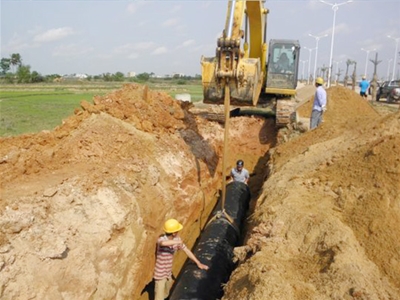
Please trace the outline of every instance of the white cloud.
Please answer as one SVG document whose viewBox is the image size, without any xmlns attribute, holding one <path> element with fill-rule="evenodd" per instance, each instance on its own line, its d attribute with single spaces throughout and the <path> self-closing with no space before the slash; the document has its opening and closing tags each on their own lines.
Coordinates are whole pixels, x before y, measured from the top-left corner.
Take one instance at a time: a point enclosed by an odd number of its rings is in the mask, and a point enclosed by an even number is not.
<svg viewBox="0 0 400 300">
<path fill-rule="evenodd" d="M 127 5 L 126 10 L 129 14 L 135 14 L 139 9 L 140 8 L 145 5 L 147 4 L 143 1 L 139 1 L 141 2 L 132 3 L 132 2 Z"/>
<path fill-rule="evenodd" d="M 128 3 L 127 9 L 128 13 L 133 14 L 137 11 L 138 8 L 136 4 L 134 3 L 130 3 L 129 5 Z"/>
<path fill-rule="evenodd" d="M 335 24 L 335 36 L 340 33 L 344 33 L 348 34 L 352 32 L 352 31 L 349 26 L 345 23 Z M 317 35 L 317 36 L 321 36 L 322 35 L 327 34 L 330 36 L 332 33 L 332 27 L 329 27 L 329 28 Z"/>
<path fill-rule="evenodd" d="M 132 53 L 129 55 L 128 54 L 128 59 L 135 59 L 139 57 L 139 54 L 134 52 Z"/>
<path fill-rule="evenodd" d="M 154 47 L 156 43 L 152 42 L 140 42 L 138 43 L 130 43 L 114 48 L 114 52 L 117 53 L 128 53 L 134 51 L 144 51 Z"/>
<path fill-rule="evenodd" d="M 150 54 L 154 55 L 158 55 L 163 54 L 167 52 L 168 52 L 167 48 L 163 46 L 158 48 L 157 48 Z"/>
<path fill-rule="evenodd" d="M 59 28 L 51 29 L 43 33 L 39 34 L 34 37 L 34 41 L 37 42 L 49 42 L 59 40 L 71 35 L 75 34 L 74 33 L 73 29 L 69 27 L 62 27 L 64 28 Z"/>
<path fill-rule="evenodd" d="M 62 45 L 55 48 L 52 54 L 53 56 L 64 57 L 70 57 L 79 56 L 87 54 L 94 51 L 92 50 L 95 50 L 91 47 L 86 47 L 74 44 L 69 44 L 71 45 Z"/>
<path fill-rule="evenodd" d="M 188 47 L 189 46 L 194 44 L 195 42 L 195 40 L 191 39 L 189 40 L 184 41 L 182 44 L 181 44 L 177 46 L 177 49 L 184 48 Z"/>
<path fill-rule="evenodd" d="M 101 59 L 112 59 L 113 57 L 112 55 L 108 54 L 98 54 L 100 55 L 96 55 L 95 57 Z"/>
<path fill-rule="evenodd" d="M 10 41 L 5 45 L 2 47 L 2 51 L 11 53 L 20 51 L 27 48 L 31 48 L 31 46 L 20 36 L 16 34 L 14 34 Z"/>
<path fill-rule="evenodd" d="M 201 3 L 201 7 L 204 9 L 208 9 L 210 6 L 212 1 L 204 1 L 202 2 Z"/>
<path fill-rule="evenodd" d="M 178 23 L 178 19 L 174 18 L 170 18 L 172 19 L 169 19 L 162 23 L 162 26 L 166 27 L 170 27 L 176 25 Z"/>
<path fill-rule="evenodd" d="M 146 50 L 152 47 L 154 47 L 155 43 L 153 42 L 139 42 L 141 43 L 137 43 L 134 45 L 134 49 L 139 50 Z"/>
<path fill-rule="evenodd" d="M 182 6 L 180 5 L 175 5 L 170 11 L 170 13 L 176 13 L 182 9 Z"/>
</svg>

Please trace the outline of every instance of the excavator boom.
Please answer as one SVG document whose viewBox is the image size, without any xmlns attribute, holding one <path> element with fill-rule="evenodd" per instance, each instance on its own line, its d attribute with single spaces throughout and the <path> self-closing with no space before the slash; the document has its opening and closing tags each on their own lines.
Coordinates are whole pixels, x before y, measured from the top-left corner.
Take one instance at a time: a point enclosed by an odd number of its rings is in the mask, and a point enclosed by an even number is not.
<svg viewBox="0 0 400 300">
<path fill-rule="evenodd" d="M 201 61 L 202 69 L 202 77 L 204 100 L 205 103 L 220 104 L 224 103 L 224 86 L 227 84 L 230 90 L 231 103 L 237 105 L 254 105 L 257 103 L 265 73 L 266 44 L 261 41 L 265 31 L 265 19 L 263 16 L 267 14 L 267 10 L 262 5 L 262 1 L 242 1 L 234 0 L 228 2 L 228 9 L 224 31 L 217 42 L 216 56 L 210 58 L 202 57 Z M 252 33 L 249 46 L 248 41 L 247 26 Z M 245 19 L 245 15 L 249 16 L 249 23 Z M 242 29 L 243 21 L 245 21 L 245 30 Z M 245 39 L 244 43 L 241 42 L 244 37 Z"/>
<path fill-rule="evenodd" d="M 290 98 L 294 97 L 297 83 L 299 51 L 300 47 L 298 41 L 288 40 L 271 40 L 267 48 L 266 31 L 268 9 L 264 8 L 264 1 L 230 0 L 228 6 L 225 27 L 220 38 L 217 39 L 216 57 L 202 57 L 201 60 L 204 103 L 215 104 L 224 104 L 226 85 L 229 90 L 230 104 L 238 106 L 257 106 L 260 97 L 276 102 L 277 125 L 282 126 L 289 122 L 289 117 L 291 108 Z"/>
</svg>

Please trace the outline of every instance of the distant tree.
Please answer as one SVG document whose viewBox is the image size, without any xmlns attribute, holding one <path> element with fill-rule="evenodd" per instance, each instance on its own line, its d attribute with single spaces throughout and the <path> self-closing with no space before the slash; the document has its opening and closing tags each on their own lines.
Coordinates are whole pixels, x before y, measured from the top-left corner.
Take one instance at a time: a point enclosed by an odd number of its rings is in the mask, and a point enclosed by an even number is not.
<svg viewBox="0 0 400 300">
<path fill-rule="evenodd" d="M 0 62 L 0 66 L 1 70 L 0 72 L 3 76 L 4 75 L 10 70 L 10 63 L 11 59 L 7 58 L 2 58 Z"/>
<path fill-rule="evenodd" d="M 59 80 L 63 77 L 61 75 L 57 74 L 49 74 L 51 75 L 46 75 L 45 77 L 45 81 L 48 82 L 61 81 Z"/>
<path fill-rule="evenodd" d="M 349 67 L 353 62 L 352 60 L 348 59 L 346 62 L 346 70 L 344 80 L 344 84 L 345 88 L 347 86 L 348 78 L 348 73 Z"/>
<path fill-rule="evenodd" d="M 150 74 L 148 73 L 141 73 L 137 75 L 136 78 L 140 81 L 141 81 L 145 82 L 149 80 L 150 76 Z"/>
<path fill-rule="evenodd" d="M 44 82 L 45 80 L 45 78 L 40 74 L 36 71 L 33 71 L 31 74 L 31 82 L 34 83 Z"/>
<path fill-rule="evenodd" d="M 10 60 L 10 65 L 14 67 L 14 70 L 17 65 L 18 67 L 22 65 L 22 59 L 20 54 L 18 53 L 13 53 L 12 55 L 11 53 Z"/>
<path fill-rule="evenodd" d="M 121 72 L 116 72 L 112 77 L 113 81 L 123 81 L 125 77 L 123 73 Z"/>
<path fill-rule="evenodd" d="M 102 76 L 103 80 L 109 82 L 107 81 L 112 81 L 112 74 L 110 73 L 103 73 Z"/>
<path fill-rule="evenodd" d="M 30 83 L 31 81 L 31 77 L 30 66 L 28 65 L 23 65 L 19 66 L 16 73 L 17 81 L 19 83 Z"/>
<path fill-rule="evenodd" d="M 7 72 L 9 73 L 6 73 L 4 78 L 6 83 L 13 83 L 14 81 L 15 76 L 11 72 Z"/>
<path fill-rule="evenodd" d="M 324 64 L 322 68 L 321 66 L 322 78 L 325 78 L 325 74 L 328 69 L 328 66 L 327 68 Z"/>
</svg>

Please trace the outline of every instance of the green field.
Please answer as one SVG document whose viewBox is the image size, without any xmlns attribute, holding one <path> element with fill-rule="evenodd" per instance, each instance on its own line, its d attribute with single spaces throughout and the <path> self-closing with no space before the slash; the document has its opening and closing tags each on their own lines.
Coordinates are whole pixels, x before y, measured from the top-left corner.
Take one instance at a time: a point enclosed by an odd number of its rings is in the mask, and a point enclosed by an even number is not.
<svg viewBox="0 0 400 300">
<path fill-rule="evenodd" d="M 73 114 L 75 108 L 79 108 L 82 100 L 92 101 L 93 96 L 98 95 L 105 95 L 113 91 L 121 88 L 124 83 L 114 83 L 60 84 L 0 85 L 0 137 L 13 136 L 28 133 L 35 133 L 45 130 L 51 130 L 62 123 L 62 120 Z M 151 90 L 163 91 L 169 94 L 174 98 L 176 94 L 189 93 L 194 102 L 202 99 L 202 90 L 200 82 L 190 82 L 187 84 L 178 84 L 171 82 L 157 81 L 146 83 Z"/>
</svg>

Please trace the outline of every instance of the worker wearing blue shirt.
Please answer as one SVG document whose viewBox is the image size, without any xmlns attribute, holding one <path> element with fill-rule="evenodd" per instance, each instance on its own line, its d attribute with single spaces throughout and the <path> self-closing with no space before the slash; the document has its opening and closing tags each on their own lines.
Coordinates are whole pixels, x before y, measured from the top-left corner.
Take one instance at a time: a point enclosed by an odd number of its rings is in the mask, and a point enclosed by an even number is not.
<svg viewBox="0 0 400 300">
<path fill-rule="evenodd" d="M 322 116 L 325 111 L 326 111 L 327 99 L 327 95 L 325 90 L 323 87 L 324 82 L 323 78 L 319 77 L 317 77 L 315 83 L 316 88 L 312 110 L 310 124 L 310 129 L 314 129 L 322 123 Z"/>
<path fill-rule="evenodd" d="M 359 84 L 360 90 L 360 96 L 364 97 L 362 98 L 367 98 L 367 91 L 369 87 L 369 83 L 366 79 L 366 76 L 362 76 L 362 80 Z"/>
</svg>

